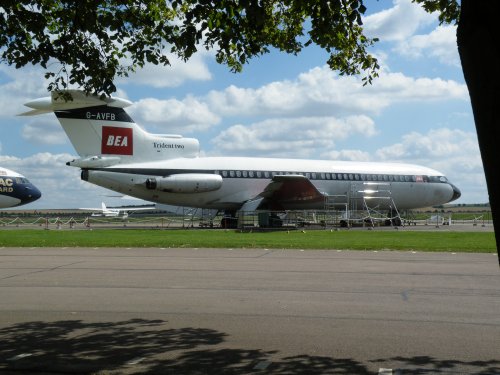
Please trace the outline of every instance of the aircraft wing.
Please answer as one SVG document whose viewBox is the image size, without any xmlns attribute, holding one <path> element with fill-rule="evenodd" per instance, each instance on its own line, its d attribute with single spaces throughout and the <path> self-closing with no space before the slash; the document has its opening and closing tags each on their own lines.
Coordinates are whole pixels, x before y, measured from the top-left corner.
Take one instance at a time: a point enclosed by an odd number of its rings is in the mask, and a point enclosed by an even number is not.
<svg viewBox="0 0 500 375">
<path fill-rule="evenodd" d="M 123 211 L 129 212 L 136 211 L 144 211 L 151 210 L 155 210 L 158 208 L 154 205 L 148 205 L 150 206 L 146 206 L 128 207 L 121 207 L 115 208 L 118 210 L 122 212 Z"/>
<path fill-rule="evenodd" d="M 288 209 L 289 207 L 306 206 L 310 204 L 316 203 L 324 200 L 324 196 L 312 183 L 308 178 L 302 175 L 276 175 L 266 187 L 263 192 L 258 195 L 253 201 L 263 198 L 258 208 L 275 210 Z"/>
<path fill-rule="evenodd" d="M 103 209 L 102 207 L 96 208 L 98 207 L 92 208 L 78 208 L 78 210 L 89 211 L 101 212 L 110 211 L 123 212 L 142 211 L 153 210 L 157 209 L 155 205 L 149 205 L 147 206 L 138 206 L 130 207 L 122 206 L 124 207 L 105 208 Z"/>
<path fill-rule="evenodd" d="M 103 209 L 99 207 L 100 208 L 95 207 L 97 208 L 78 208 L 78 210 L 87 211 L 103 212 Z"/>
</svg>

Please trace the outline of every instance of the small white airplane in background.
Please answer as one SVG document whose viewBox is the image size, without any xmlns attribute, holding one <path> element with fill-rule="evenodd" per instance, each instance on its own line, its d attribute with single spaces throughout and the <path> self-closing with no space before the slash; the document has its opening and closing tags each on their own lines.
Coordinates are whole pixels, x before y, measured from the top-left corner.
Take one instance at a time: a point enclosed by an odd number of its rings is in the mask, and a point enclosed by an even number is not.
<svg viewBox="0 0 500 375">
<path fill-rule="evenodd" d="M 449 224 L 449 217 L 448 219 L 441 215 L 432 215 L 431 217 L 426 220 L 426 224 L 442 225 L 446 225 Z"/>
<path fill-rule="evenodd" d="M 433 169 L 413 164 L 324 160 L 284 159 L 237 157 L 199 157 L 199 140 L 178 135 L 150 134 L 136 124 L 124 109 L 132 104 L 129 100 L 111 97 L 86 96 L 82 91 L 71 90 L 72 101 L 66 101 L 53 92 L 51 97 L 37 99 L 25 104 L 32 109 L 21 115 L 37 115 L 53 111 L 80 157 L 66 164 L 81 169 L 81 179 L 123 194 L 158 203 L 182 206 L 223 210 L 232 216 L 238 211 L 324 209 L 327 197 L 341 197 L 347 203 L 354 188 L 361 189 L 366 200 L 372 205 L 391 212 L 395 205 L 399 209 L 412 209 L 447 203 L 460 198 L 461 192 L 442 173 Z M 390 189 L 390 200 L 374 193 Z"/>
<path fill-rule="evenodd" d="M 155 210 L 157 209 L 155 205 L 136 207 L 126 207 L 110 208 L 106 207 L 105 203 L 103 201 L 101 208 L 79 208 L 79 210 L 88 211 L 92 211 L 91 216 L 96 217 L 119 217 L 121 213 L 123 218 L 127 218 L 130 212 L 146 211 L 151 210 Z"/>
<path fill-rule="evenodd" d="M 0 208 L 14 207 L 30 203 L 40 198 L 42 193 L 24 176 L 18 173 L 8 169 L 0 167 Z"/>
</svg>

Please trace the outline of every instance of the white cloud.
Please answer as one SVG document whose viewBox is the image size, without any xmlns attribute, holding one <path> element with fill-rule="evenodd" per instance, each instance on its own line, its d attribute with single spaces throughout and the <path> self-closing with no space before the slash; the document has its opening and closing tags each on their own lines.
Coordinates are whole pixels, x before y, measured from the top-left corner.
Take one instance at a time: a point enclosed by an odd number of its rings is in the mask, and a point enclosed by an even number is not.
<svg viewBox="0 0 500 375">
<path fill-rule="evenodd" d="M 132 117 L 139 124 L 149 129 L 152 126 L 165 132 L 179 132 L 183 134 L 206 129 L 218 123 L 221 119 L 209 109 L 208 105 L 188 95 L 184 100 L 180 101 L 176 99 L 161 100 L 153 98 L 142 99 L 137 102 L 129 110 Z"/>
<path fill-rule="evenodd" d="M 202 50 L 192 56 L 189 60 L 185 62 L 171 54 L 168 55 L 171 65 L 164 66 L 148 63 L 142 68 L 138 68 L 135 73 L 130 73 L 129 77 L 117 79 L 118 84 L 136 84 L 145 85 L 157 88 L 177 87 L 188 81 L 205 81 L 213 79 L 205 60 L 213 55 Z"/>
<path fill-rule="evenodd" d="M 20 113 L 29 110 L 23 104 L 32 99 L 49 95 L 46 90 L 47 84 L 43 77 L 43 72 L 40 68 L 32 67 L 25 67 L 21 69 L 16 69 L 13 67 L 0 64 L 0 73 L 4 76 L 3 83 L 0 83 L 0 118 L 4 117 L 10 119 Z"/>
<path fill-rule="evenodd" d="M 435 160 L 453 157 L 456 155 L 467 155 L 470 161 L 475 160 L 473 163 L 477 167 L 477 158 L 479 154 L 478 142 L 475 134 L 457 129 L 440 128 L 440 129 L 430 130 L 426 135 L 415 131 L 403 136 L 402 142 L 378 150 L 377 155 L 380 159 L 385 160 L 393 159 L 416 160 L 422 159 Z"/>
<path fill-rule="evenodd" d="M 247 155 L 257 152 L 261 155 L 273 156 L 302 157 L 307 157 L 322 150 L 328 150 L 334 147 L 336 140 L 343 140 L 354 135 L 369 137 L 376 134 L 375 124 L 368 116 L 351 116 L 341 119 L 330 117 L 307 117 L 284 119 L 272 119 L 256 123 L 249 126 L 235 125 L 223 131 L 212 141 L 218 152 L 229 154 L 240 154 Z"/>
<path fill-rule="evenodd" d="M 460 62 L 456 39 L 456 26 L 450 25 L 441 25 L 428 34 L 420 35 L 416 35 L 406 40 L 402 41 L 395 49 L 398 53 L 411 58 L 430 57 L 434 57 L 438 59 L 440 63 L 447 65 L 460 66 Z"/>
<path fill-rule="evenodd" d="M 324 66 L 314 68 L 300 75 L 293 81 L 288 80 L 270 83 L 257 89 L 240 88 L 233 85 L 222 91 L 211 91 L 205 99 L 211 109 L 222 116 L 275 116 L 279 117 L 290 116 L 344 116 L 362 113 L 375 114 L 394 103 L 403 102 L 458 99 L 463 101 L 468 99 L 466 85 L 450 80 L 408 77 L 401 73 L 393 73 L 381 72 L 380 76 L 372 86 L 363 87 L 360 78 L 339 76 L 328 67 Z"/>
<path fill-rule="evenodd" d="M 53 115 L 41 116 L 36 118 L 23 126 L 22 131 L 22 138 L 34 144 L 53 145 L 59 145 L 68 143 L 68 139 L 64 131 L 59 123 Z"/>
<path fill-rule="evenodd" d="M 426 12 L 420 5 L 413 3 L 409 0 L 393 0 L 393 7 L 365 17 L 363 19 L 365 33 L 370 37 L 376 37 L 383 41 L 402 41 L 411 36 L 420 28 L 431 24 L 437 20 L 437 16 Z"/>
</svg>

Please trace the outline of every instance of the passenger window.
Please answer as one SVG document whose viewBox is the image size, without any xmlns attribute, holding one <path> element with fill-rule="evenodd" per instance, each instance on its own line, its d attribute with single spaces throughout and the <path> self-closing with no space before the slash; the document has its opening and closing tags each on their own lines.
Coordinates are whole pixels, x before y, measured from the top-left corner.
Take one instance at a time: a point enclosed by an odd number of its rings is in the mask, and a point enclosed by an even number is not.
<svg viewBox="0 0 500 375">
<path fill-rule="evenodd" d="M 257 178 L 261 178 L 262 174 L 262 172 L 260 171 L 258 171 L 256 172 Z"/>
<path fill-rule="evenodd" d="M 254 172 L 253 171 L 249 171 L 248 173 L 250 178 L 253 178 L 254 176 Z"/>
<path fill-rule="evenodd" d="M 244 178 L 248 177 L 248 172 L 246 171 L 242 171 L 242 174 Z"/>
<path fill-rule="evenodd" d="M 229 173 L 230 177 L 234 177 L 235 176 L 235 172 L 233 170 L 229 171 Z"/>
<path fill-rule="evenodd" d="M 227 171 L 223 170 L 225 171 L 222 171 L 222 175 L 223 177 L 227 177 L 227 173 L 228 175 Z"/>
<path fill-rule="evenodd" d="M 270 176 L 269 172 L 267 171 L 265 171 L 264 174 L 265 178 L 269 178 Z"/>
</svg>

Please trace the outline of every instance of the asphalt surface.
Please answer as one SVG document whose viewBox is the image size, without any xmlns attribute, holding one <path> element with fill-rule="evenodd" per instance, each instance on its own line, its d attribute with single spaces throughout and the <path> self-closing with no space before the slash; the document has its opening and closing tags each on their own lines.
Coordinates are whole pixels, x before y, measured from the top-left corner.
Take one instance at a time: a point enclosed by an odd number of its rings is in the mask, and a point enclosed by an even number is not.
<svg viewBox="0 0 500 375">
<path fill-rule="evenodd" d="M 1 248 L 0 253 L 0 374 L 56 374 L 75 373 L 108 374 L 490 374 L 500 374 L 500 271 L 496 254 L 469 254 L 394 252 L 198 249 L 59 249 L 45 248 L 21 249 Z"/>
</svg>

